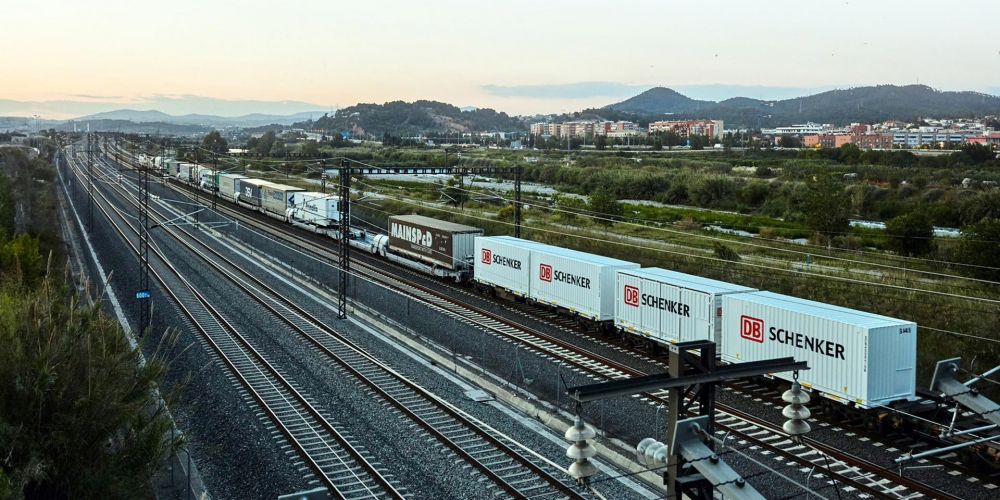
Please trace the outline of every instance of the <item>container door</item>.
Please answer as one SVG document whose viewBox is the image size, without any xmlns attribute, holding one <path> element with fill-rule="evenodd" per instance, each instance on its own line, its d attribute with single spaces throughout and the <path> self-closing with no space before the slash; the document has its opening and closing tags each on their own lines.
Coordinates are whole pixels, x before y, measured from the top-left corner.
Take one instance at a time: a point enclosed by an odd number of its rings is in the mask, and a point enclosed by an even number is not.
<svg viewBox="0 0 1000 500">
<path fill-rule="evenodd" d="M 659 293 L 656 301 L 651 309 L 656 311 L 659 318 L 660 327 L 664 340 L 675 343 L 685 340 L 682 336 L 680 320 L 674 309 L 680 299 L 680 290 L 678 287 L 664 283 L 659 283 Z"/>
<path fill-rule="evenodd" d="M 677 307 L 677 315 L 679 322 L 680 336 L 684 341 L 697 340 L 714 340 L 714 333 L 712 329 L 712 317 L 715 311 L 712 299 L 712 295 L 689 289 L 680 289 L 679 300 Z"/>
</svg>

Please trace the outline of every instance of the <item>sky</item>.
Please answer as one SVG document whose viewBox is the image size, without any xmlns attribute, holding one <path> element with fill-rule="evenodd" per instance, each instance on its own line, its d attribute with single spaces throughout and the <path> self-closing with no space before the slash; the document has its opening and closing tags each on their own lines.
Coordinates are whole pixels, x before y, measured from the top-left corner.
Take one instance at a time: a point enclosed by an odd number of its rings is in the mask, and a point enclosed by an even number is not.
<svg viewBox="0 0 1000 500">
<path fill-rule="evenodd" d="M 697 98 L 718 99 L 739 95 L 762 98 L 785 98 L 831 88 L 887 83 L 919 83 L 945 90 L 977 90 L 1000 94 L 1000 40 L 983 20 L 1000 18 L 1000 1 L 968 0 L 952 4 L 919 0 L 839 1 L 616 1 L 563 0 L 486 2 L 439 0 L 419 1 L 371 0 L 352 2 L 325 0 L 174 0 L 6 1 L 0 8 L 0 40 L 5 68 L 0 74 L 0 114 L 36 112 L 50 118 L 68 118 L 83 109 L 154 109 L 167 100 L 176 105 L 171 112 L 233 115 L 258 111 L 264 101 L 278 104 L 267 109 L 289 112 L 345 107 L 360 102 L 431 99 L 462 106 L 490 107 L 513 114 L 566 112 L 619 101 L 652 86 L 669 86 Z"/>
</svg>

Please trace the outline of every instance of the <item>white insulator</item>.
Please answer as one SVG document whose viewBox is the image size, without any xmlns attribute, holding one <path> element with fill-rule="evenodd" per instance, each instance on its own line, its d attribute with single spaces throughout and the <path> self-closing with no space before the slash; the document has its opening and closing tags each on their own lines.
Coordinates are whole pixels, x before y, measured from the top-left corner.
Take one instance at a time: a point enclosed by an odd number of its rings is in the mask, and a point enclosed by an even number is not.
<svg viewBox="0 0 1000 500">
<path fill-rule="evenodd" d="M 667 445 L 661 442 L 657 441 L 656 443 L 648 447 L 644 456 L 644 461 L 647 466 L 651 467 L 655 466 L 655 458 L 657 453 L 661 450 L 667 449 Z"/>
<path fill-rule="evenodd" d="M 653 460 L 652 467 L 661 467 L 667 465 L 669 458 L 669 448 L 666 444 L 662 447 L 658 448 L 654 455 Z"/>
<path fill-rule="evenodd" d="M 574 460 L 588 459 L 596 455 L 596 447 L 585 441 L 581 442 L 578 442 L 568 448 L 566 452 L 567 457 Z"/>
<path fill-rule="evenodd" d="M 595 437 L 596 433 L 593 428 L 583 422 L 582 418 L 578 416 L 575 421 L 574 425 L 569 428 L 565 433 L 565 438 L 573 443 L 567 448 L 566 456 L 574 461 L 568 469 L 569 474 L 579 481 L 584 481 L 598 472 L 597 468 L 589 459 L 596 454 L 596 447 L 592 445 L 589 441 Z"/>
<path fill-rule="evenodd" d="M 800 420 L 788 420 L 783 425 L 783 430 L 791 436 L 797 436 L 805 434 L 811 430 L 811 426 L 807 422 Z"/>
<path fill-rule="evenodd" d="M 597 467 L 590 461 L 584 462 L 575 462 L 569 466 L 568 471 L 572 478 L 579 479 L 590 477 L 596 475 L 598 471 Z"/>
<path fill-rule="evenodd" d="M 801 389 L 801 385 L 797 382 L 793 382 L 791 388 L 783 393 L 782 398 L 786 403 L 802 405 L 809 403 L 811 399 L 808 393 Z"/>
<path fill-rule="evenodd" d="M 637 458 L 645 455 L 646 448 L 653 444 L 658 442 L 655 438 L 648 437 L 641 440 L 636 447 Z"/>
<path fill-rule="evenodd" d="M 782 414 L 788 419 L 783 426 L 783 430 L 791 436 L 798 436 L 809 432 L 812 429 L 806 420 L 811 416 L 810 410 L 803 405 L 811 401 L 808 393 L 802 390 L 801 386 L 797 381 L 792 384 L 790 389 L 784 392 L 782 399 L 789 404 L 783 409 Z"/>
<path fill-rule="evenodd" d="M 782 413 L 785 418 L 790 419 L 801 420 L 805 420 L 811 417 L 811 413 L 808 408 L 800 405 L 789 405 L 784 408 Z"/>
<path fill-rule="evenodd" d="M 567 440 L 572 441 L 592 440 L 597 434 L 593 428 L 586 424 L 578 417 L 575 422 L 576 423 L 567 430 L 564 435 Z"/>
</svg>

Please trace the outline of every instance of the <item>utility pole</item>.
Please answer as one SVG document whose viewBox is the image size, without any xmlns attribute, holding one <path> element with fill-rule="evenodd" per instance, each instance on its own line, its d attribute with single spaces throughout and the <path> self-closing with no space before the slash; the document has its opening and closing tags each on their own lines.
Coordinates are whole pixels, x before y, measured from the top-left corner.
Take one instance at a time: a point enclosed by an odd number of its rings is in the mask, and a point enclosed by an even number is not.
<svg viewBox="0 0 1000 500">
<path fill-rule="evenodd" d="M 521 238 L 521 232 L 522 218 L 521 211 L 522 207 L 521 196 L 522 189 L 521 188 L 521 182 L 523 167 L 518 165 L 515 169 L 515 201 L 514 205 L 515 231 L 514 237 Z"/>
<path fill-rule="evenodd" d="M 151 320 L 151 293 L 149 289 L 149 273 L 150 269 L 148 257 L 149 243 L 149 168 L 144 166 L 138 166 L 140 178 L 139 187 L 141 204 L 139 222 L 140 227 L 138 256 L 139 260 L 139 286 L 135 296 L 138 301 L 139 313 L 138 329 L 139 335 L 144 335 Z"/>
<path fill-rule="evenodd" d="M 216 201 L 218 197 L 219 172 L 218 169 L 218 153 L 213 151 L 213 170 L 214 186 L 212 186 L 213 193 L 212 200 L 212 210 L 214 211 L 216 208 Z"/>
<path fill-rule="evenodd" d="M 349 243 L 350 235 L 350 169 L 349 160 L 343 158 L 339 174 L 340 179 L 340 219 L 339 223 L 340 229 L 340 271 L 338 293 L 338 319 L 347 319 L 347 296 L 348 276 L 350 269 L 350 247 Z"/>
<path fill-rule="evenodd" d="M 92 233 L 93 229 L 93 155 L 94 139 L 93 134 L 88 133 L 87 146 L 88 168 L 88 228 Z"/>
</svg>

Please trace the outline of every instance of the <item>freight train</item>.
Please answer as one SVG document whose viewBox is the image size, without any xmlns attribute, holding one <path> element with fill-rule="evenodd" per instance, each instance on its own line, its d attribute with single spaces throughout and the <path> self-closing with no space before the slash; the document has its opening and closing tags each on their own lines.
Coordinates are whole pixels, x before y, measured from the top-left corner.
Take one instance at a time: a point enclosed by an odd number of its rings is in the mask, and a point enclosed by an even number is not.
<svg viewBox="0 0 1000 500">
<path fill-rule="evenodd" d="M 732 363 L 788 356 L 807 361 L 811 369 L 799 374 L 799 383 L 826 398 L 863 409 L 916 399 L 916 323 L 657 268 L 642 268 L 639 264 L 507 236 L 485 236 L 482 229 L 417 215 L 390 216 L 388 234 L 377 234 L 351 227 L 351 245 L 426 274 L 473 284 L 480 292 L 538 304 L 581 318 L 589 324 L 661 346 L 692 340 L 713 340 L 722 361 Z M 218 172 L 203 166 L 154 157 L 138 158 L 140 162 L 178 180 L 215 193 L 229 201 L 314 232 L 340 238 L 339 197 L 230 173 Z M 791 374 L 774 374 L 789 381 Z"/>
</svg>

